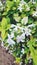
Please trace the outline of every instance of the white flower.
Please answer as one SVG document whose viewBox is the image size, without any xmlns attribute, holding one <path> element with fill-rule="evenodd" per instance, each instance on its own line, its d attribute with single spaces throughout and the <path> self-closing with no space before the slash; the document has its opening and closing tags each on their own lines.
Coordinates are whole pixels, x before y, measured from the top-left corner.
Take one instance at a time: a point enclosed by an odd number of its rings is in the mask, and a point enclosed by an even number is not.
<svg viewBox="0 0 37 65">
<path fill-rule="evenodd" d="M 14 38 L 14 33 L 12 31 L 10 37 L 13 38 Z"/>
<path fill-rule="evenodd" d="M 3 5 L 0 0 L 0 11 L 4 10 L 3 9 Z"/>
<path fill-rule="evenodd" d="M 12 50 L 9 50 L 8 53 L 11 54 L 12 54 Z"/>
<path fill-rule="evenodd" d="M 15 32 L 17 32 L 18 31 L 18 27 L 17 26 L 12 30 Z"/>
<path fill-rule="evenodd" d="M 13 28 L 17 25 L 12 24 L 11 23 L 11 28 Z"/>
<path fill-rule="evenodd" d="M 18 35 L 16 39 L 17 41 L 18 44 L 21 40 L 21 37 Z"/>
<path fill-rule="evenodd" d="M 33 16 L 32 14 L 33 17 L 37 17 L 37 11 L 33 12 Z"/>
<path fill-rule="evenodd" d="M 0 6 L 2 6 L 1 0 L 0 2 Z"/>
<path fill-rule="evenodd" d="M 28 35 L 26 36 L 31 35 L 31 30 L 26 27 L 25 28 L 25 34 Z"/>
<path fill-rule="evenodd" d="M 8 33 L 8 38 L 11 38 L 9 34 Z"/>
<path fill-rule="evenodd" d="M 24 17 L 21 22 L 22 24 L 26 25 L 28 22 L 28 17 Z"/>
<path fill-rule="evenodd" d="M 24 42 L 25 37 L 25 33 L 21 34 L 20 36 L 18 35 L 16 39 L 17 41 L 17 43 L 22 42 Z"/>
<path fill-rule="evenodd" d="M 9 43 L 9 45 L 15 44 L 15 43 L 11 38 L 9 34 L 8 35 L 7 43 Z"/>
<path fill-rule="evenodd" d="M 21 32 L 24 32 L 24 28 L 22 27 L 20 27 Z"/>
<path fill-rule="evenodd" d="M 16 26 L 13 30 L 15 32 L 19 31 L 17 30 L 21 28 L 20 26 Z"/>
<path fill-rule="evenodd" d="M 24 50 L 23 47 L 21 52 L 24 54 Z"/>
<path fill-rule="evenodd" d="M 18 11 L 19 9 L 21 13 L 23 8 L 21 6 L 20 5 L 18 8 Z"/>
<path fill-rule="evenodd" d="M 10 33 L 12 30 L 13 29 L 9 29 Z"/>
<path fill-rule="evenodd" d="M 27 26 L 31 28 L 36 26 L 35 25 L 35 24 L 31 24 Z"/>
<path fill-rule="evenodd" d="M 28 4 L 23 0 L 21 0 L 20 3 L 20 4 L 25 5 L 23 4 Z"/>
<path fill-rule="evenodd" d="M 23 7 L 22 6 L 27 3 L 23 0 L 21 0 L 19 6 L 18 7 L 18 11 L 19 9 L 21 13 L 23 9 Z"/>
<path fill-rule="evenodd" d="M 9 42 L 9 45 L 12 45 L 16 43 L 10 38 L 8 38 L 7 41 L 8 44 Z"/>
</svg>

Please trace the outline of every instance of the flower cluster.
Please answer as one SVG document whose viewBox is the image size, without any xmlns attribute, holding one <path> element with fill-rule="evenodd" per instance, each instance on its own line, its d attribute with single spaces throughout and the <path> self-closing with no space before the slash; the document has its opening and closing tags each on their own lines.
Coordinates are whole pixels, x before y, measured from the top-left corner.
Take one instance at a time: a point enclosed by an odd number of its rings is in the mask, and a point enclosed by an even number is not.
<svg viewBox="0 0 37 65">
<path fill-rule="evenodd" d="M 19 6 L 18 5 L 18 9 L 21 13 L 24 9 L 27 11 L 31 10 L 30 9 L 30 8 L 24 0 L 21 0 Z M 21 4 L 22 4 L 22 5 L 21 6 Z"/>
</svg>

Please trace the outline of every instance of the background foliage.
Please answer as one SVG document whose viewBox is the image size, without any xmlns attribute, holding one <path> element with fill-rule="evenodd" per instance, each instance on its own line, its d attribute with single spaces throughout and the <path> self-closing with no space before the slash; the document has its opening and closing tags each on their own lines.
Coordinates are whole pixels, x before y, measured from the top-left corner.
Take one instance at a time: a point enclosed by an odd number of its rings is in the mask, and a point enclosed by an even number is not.
<svg viewBox="0 0 37 65">
<path fill-rule="evenodd" d="M 23 64 L 29 65 L 29 64 L 33 65 L 37 65 L 37 1 L 29 0 L 31 1 L 27 0 L 1 0 L 0 3 L 0 27 L 1 35 L 3 43 L 3 45 L 6 49 L 6 50 L 10 49 L 9 50 L 8 52 L 12 54 L 13 54 L 16 59 L 16 62 L 20 63 L 20 65 L 25 65 Z"/>
</svg>

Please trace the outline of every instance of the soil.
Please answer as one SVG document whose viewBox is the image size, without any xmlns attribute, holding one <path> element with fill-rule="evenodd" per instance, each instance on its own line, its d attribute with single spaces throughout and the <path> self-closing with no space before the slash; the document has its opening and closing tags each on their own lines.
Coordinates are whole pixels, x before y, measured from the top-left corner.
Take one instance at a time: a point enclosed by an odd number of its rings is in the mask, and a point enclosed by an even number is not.
<svg viewBox="0 0 37 65">
<path fill-rule="evenodd" d="M 12 55 L 7 52 L 6 53 L 6 49 L 0 46 L 0 65 L 16 65 L 18 64 L 14 64 L 15 59 Z"/>
</svg>

